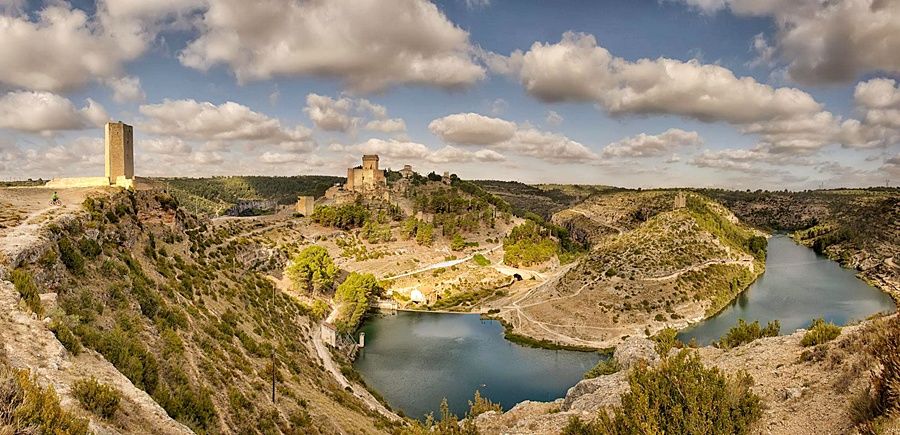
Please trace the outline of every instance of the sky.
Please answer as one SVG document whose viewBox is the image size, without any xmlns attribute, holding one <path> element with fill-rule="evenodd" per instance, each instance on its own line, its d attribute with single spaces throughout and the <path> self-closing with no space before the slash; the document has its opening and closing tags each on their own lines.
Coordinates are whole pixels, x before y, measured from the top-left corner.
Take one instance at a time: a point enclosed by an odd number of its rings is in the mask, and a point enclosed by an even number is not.
<svg viewBox="0 0 900 435">
<path fill-rule="evenodd" d="M 450 171 L 468 179 L 496 179 L 538 183 L 604 184 L 628 187 L 716 187 L 742 189 L 797 189 L 900 185 L 900 0 L 637 0 L 631 1 L 441 0 L 52 0 L 44 1 L 0 0 L 0 180 L 103 175 L 103 124 L 114 119 L 135 126 L 135 173 L 140 176 L 280 175 L 342 175 L 365 154 L 380 154 L 382 167 L 399 168 L 408 163 L 420 173 Z"/>
</svg>

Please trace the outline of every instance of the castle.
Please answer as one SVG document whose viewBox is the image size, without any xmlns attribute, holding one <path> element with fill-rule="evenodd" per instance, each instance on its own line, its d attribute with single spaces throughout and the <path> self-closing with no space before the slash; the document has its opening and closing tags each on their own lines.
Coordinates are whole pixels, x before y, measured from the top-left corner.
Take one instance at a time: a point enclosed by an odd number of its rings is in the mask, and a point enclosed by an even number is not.
<svg viewBox="0 0 900 435">
<path fill-rule="evenodd" d="M 125 188 L 134 188 L 134 182 L 133 127 L 120 121 L 107 123 L 105 127 L 105 177 L 90 177 L 56 178 L 47 183 L 46 187 L 55 188 L 97 187 L 106 186 L 117 186 Z"/>
<path fill-rule="evenodd" d="M 347 169 L 347 181 L 344 187 L 345 190 L 356 192 L 370 192 L 387 186 L 384 170 L 378 168 L 379 157 L 376 155 L 364 155 L 362 159 L 362 166 Z"/>
</svg>

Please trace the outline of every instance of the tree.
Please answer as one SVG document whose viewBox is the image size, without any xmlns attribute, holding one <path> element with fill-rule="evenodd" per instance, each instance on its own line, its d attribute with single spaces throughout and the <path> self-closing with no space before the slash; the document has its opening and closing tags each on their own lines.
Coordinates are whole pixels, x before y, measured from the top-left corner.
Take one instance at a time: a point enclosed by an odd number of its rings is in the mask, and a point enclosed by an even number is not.
<svg viewBox="0 0 900 435">
<path fill-rule="evenodd" d="M 466 246 L 466 241 L 458 234 L 453 237 L 453 238 L 450 245 L 451 249 L 455 251 L 459 251 L 463 250 Z"/>
<path fill-rule="evenodd" d="M 419 245 L 426 246 L 430 246 L 434 239 L 434 227 L 431 223 L 420 222 L 417 227 L 416 236 L 416 241 Z"/>
<path fill-rule="evenodd" d="M 312 293 L 318 293 L 330 290 L 333 286 L 335 277 L 338 271 L 326 249 L 320 246 L 314 245 L 306 248 L 295 256 L 293 260 L 287 268 L 286 272 L 292 284 L 296 290 Z"/>
<path fill-rule="evenodd" d="M 350 332 L 356 329 L 362 319 L 367 311 L 370 303 L 373 299 L 381 295 L 382 290 L 374 276 L 369 273 L 363 274 L 352 272 L 338 287 L 335 295 L 335 299 L 341 306 L 338 320 L 336 322 L 336 326 L 343 332 Z"/>
</svg>

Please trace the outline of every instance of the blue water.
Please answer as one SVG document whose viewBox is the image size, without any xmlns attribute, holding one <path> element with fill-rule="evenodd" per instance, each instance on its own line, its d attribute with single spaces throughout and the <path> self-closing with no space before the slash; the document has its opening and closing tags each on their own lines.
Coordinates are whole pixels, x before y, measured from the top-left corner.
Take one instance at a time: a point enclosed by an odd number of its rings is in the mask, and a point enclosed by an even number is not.
<svg viewBox="0 0 900 435">
<path fill-rule="evenodd" d="M 496 321 L 482 320 L 476 315 L 401 312 L 395 315 L 377 316 L 366 321 L 361 330 L 366 335 L 365 346 L 353 365 L 367 384 L 382 395 L 391 406 L 414 418 L 422 418 L 431 411 L 438 418 L 441 399 L 447 398 L 451 411 L 460 416 L 464 415 L 476 389 L 484 396 L 502 405 L 505 410 L 524 400 L 551 401 L 564 396 L 567 390 L 581 379 L 602 357 L 592 352 L 560 351 L 530 348 L 514 344 L 504 339 L 502 326 Z"/>
<path fill-rule="evenodd" d="M 724 310 L 717 315 L 681 332 L 677 337 L 686 343 L 693 337 L 703 346 L 719 338 L 741 319 L 751 322 L 757 319 L 762 325 L 776 319 L 780 321 L 782 334 L 789 334 L 800 328 L 807 328 L 812 319 L 820 317 L 839 325 L 862 319 L 879 312 L 894 312 L 897 306 L 888 295 L 857 278 L 852 270 L 843 268 L 836 262 L 817 254 L 813 250 L 797 244 L 786 235 L 775 235 L 769 239 L 765 273 Z"/>
</svg>

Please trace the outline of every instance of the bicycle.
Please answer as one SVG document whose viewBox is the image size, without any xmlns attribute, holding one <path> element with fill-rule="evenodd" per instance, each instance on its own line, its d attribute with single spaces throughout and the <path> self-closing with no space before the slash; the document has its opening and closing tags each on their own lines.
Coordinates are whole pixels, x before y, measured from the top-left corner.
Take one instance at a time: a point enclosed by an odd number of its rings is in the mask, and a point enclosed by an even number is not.
<svg viewBox="0 0 900 435">
<path fill-rule="evenodd" d="M 59 198 L 55 198 L 50 200 L 49 204 L 53 206 L 62 206 L 62 203 L 60 199 Z"/>
</svg>

